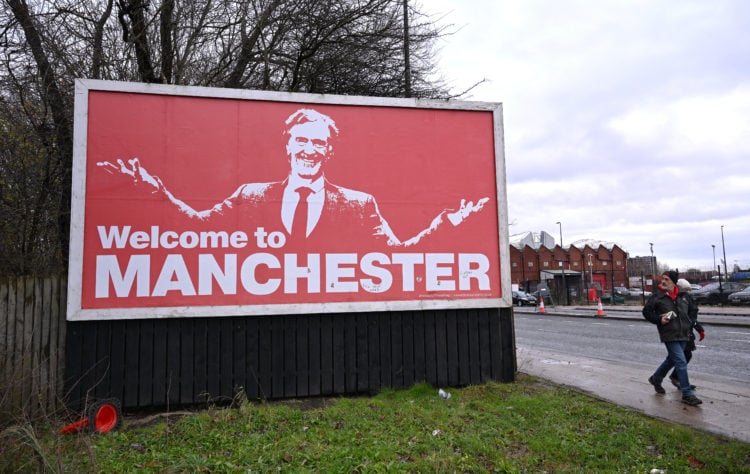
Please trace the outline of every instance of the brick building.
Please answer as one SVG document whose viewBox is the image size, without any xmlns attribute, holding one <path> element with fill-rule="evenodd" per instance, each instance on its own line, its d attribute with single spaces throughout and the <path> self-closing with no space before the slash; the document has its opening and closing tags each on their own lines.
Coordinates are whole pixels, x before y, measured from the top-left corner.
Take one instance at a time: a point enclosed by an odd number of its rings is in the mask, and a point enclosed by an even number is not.
<svg viewBox="0 0 750 474">
<path fill-rule="evenodd" d="M 531 292 L 546 287 L 558 301 L 565 296 L 565 288 L 570 302 L 585 301 L 591 288 L 596 289 L 598 297 L 603 293 L 610 293 L 614 287 L 628 286 L 628 263 L 627 252 L 616 243 L 588 240 L 582 240 L 565 247 L 558 246 L 551 235 L 543 231 L 539 233 L 528 232 L 510 236 L 511 282 L 522 290 Z"/>
</svg>

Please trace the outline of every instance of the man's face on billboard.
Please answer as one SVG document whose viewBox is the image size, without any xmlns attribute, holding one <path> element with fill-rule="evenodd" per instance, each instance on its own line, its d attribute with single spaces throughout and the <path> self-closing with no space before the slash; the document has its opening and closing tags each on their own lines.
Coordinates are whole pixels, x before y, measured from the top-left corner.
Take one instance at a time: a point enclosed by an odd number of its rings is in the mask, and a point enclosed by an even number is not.
<svg viewBox="0 0 750 474">
<path fill-rule="evenodd" d="M 286 147 L 291 167 L 291 172 L 303 178 L 314 179 L 322 175 L 322 166 L 328 160 L 331 148 L 328 142 L 330 131 L 325 124 L 318 122 L 306 122 L 292 127 L 289 132 L 289 140 Z"/>
</svg>

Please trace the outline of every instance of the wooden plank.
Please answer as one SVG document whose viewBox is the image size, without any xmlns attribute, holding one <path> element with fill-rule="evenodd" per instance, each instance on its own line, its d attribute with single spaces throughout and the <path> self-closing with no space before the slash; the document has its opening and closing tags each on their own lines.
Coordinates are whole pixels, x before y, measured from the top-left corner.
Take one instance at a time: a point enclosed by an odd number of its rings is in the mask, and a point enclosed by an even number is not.
<svg viewBox="0 0 750 474">
<path fill-rule="evenodd" d="M 20 390 L 20 386 L 18 383 L 20 376 L 20 371 L 23 333 L 22 318 L 18 314 L 23 308 L 22 300 L 23 291 L 22 284 L 22 280 L 18 278 L 10 279 L 9 286 L 8 333 L 9 365 L 10 374 L 12 374 L 14 398 L 21 398 L 21 393 L 15 394 L 16 390 Z"/>
<path fill-rule="evenodd" d="M 198 387 L 196 380 L 196 371 L 195 367 L 199 358 L 202 362 L 201 366 L 205 366 L 205 353 L 196 351 L 196 346 L 194 342 L 195 325 L 196 321 L 191 318 L 184 318 L 179 321 L 180 331 L 180 347 L 179 402 L 185 404 L 190 403 L 194 403 L 198 400 L 196 395 L 205 389 L 205 379 L 202 378 L 203 386 Z"/>
<path fill-rule="evenodd" d="M 356 367 L 351 367 L 349 372 L 347 372 L 349 361 L 356 354 L 354 346 L 356 338 L 356 334 L 354 330 L 354 323 L 347 317 L 342 318 L 340 314 L 332 315 L 333 325 L 334 349 L 333 359 L 334 363 L 334 371 L 333 376 L 335 393 L 347 393 L 347 387 L 356 387 Z M 347 344 L 347 340 L 352 342 Z"/>
<path fill-rule="evenodd" d="M 367 313 L 367 342 L 366 351 L 368 362 L 366 366 L 362 366 L 364 373 L 363 377 L 368 381 L 365 390 L 370 391 L 381 389 L 381 373 L 382 369 L 380 331 L 379 324 L 379 313 Z"/>
<path fill-rule="evenodd" d="M 9 404 L 15 408 L 20 407 L 23 399 L 21 370 L 22 362 L 22 345 L 23 335 L 22 316 L 18 316 L 23 310 L 23 280 L 19 278 L 11 278 L 8 282 L 8 308 L 7 341 L 7 371 L 9 375 L 7 380 L 11 380 L 11 385 L 8 389 Z"/>
<path fill-rule="evenodd" d="M 217 339 L 211 330 L 205 318 L 194 319 L 192 327 L 192 335 L 194 347 L 193 376 L 193 387 L 192 402 L 204 401 L 213 394 L 212 390 L 214 377 L 210 372 L 212 368 L 216 369 L 216 365 L 213 361 L 214 358 L 211 352 L 211 346 L 215 343 Z"/>
<path fill-rule="evenodd" d="M 425 320 L 424 326 L 425 330 L 424 335 L 425 372 L 426 376 L 426 381 L 435 387 L 437 383 L 436 342 L 435 311 L 428 311 L 424 316 Z"/>
<path fill-rule="evenodd" d="M 8 278 L 4 278 L 0 277 L 0 380 L 11 380 L 11 350 L 9 346 L 9 326 L 10 321 L 8 294 L 9 292 L 9 285 Z"/>
<path fill-rule="evenodd" d="M 110 370 L 110 393 L 112 397 L 116 398 L 122 402 L 125 397 L 126 373 L 126 354 L 128 349 L 126 342 L 127 320 L 114 320 L 109 323 L 110 341 L 109 350 Z"/>
<path fill-rule="evenodd" d="M 64 387 L 63 400 L 71 409 L 78 410 L 80 406 L 82 397 L 81 390 L 80 377 L 82 373 L 82 352 L 83 350 L 80 333 L 83 322 L 69 323 L 66 328 L 66 333 L 68 337 L 67 345 L 65 343 L 65 373 L 62 379 Z"/>
<path fill-rule="evenodd" d="M 369 359 L 368 342 L 368 317 L 367 313 L 359 313 L 349 317 L 347 322 L 353 326 L 353 331 L 355 335 L 354 339 L 347 338 L 347 348 L 351 347 L 351 352 L 347 351 L 347 372 L 352 373 L 351 383 L 347 382 L 347 390 L 353 392 L 363 392 L 369 390 L 369 370 L 371 362 Z"/>
<path fill-rule="evenodd" d="M 439 387 L 446 387 L 448 383 L 447 337 L 448 339 L 447 316 L 445 309 L 434 311 L 435 329 L 436 385 Z"/>
<path fill-rule="evenodd" d="M 467 316 L 469 332 L 469 384 L 477 384 L 481 383 L 480 370 L 480 361 L 479 324 L 477 312 L 476 310 L 467 310 Z"/>
<path fill-rule="evenodd" d="M 207 329 L 206 334 L 206 390 L 209 400 L 221 400 L 221 383 L 220 379 L 221 373 L 221 326 L 219 320 L 206 318 L 203 321 Z"/>
<path fill-rule="evenodd" d="M 499 332 L 501 336 L 502 346 L 501 360 L 498 366 L 501 373 L 497 379 L 503 382 L 511 382 L 515 380 L 517 369 L 517 364 L 515 348 L 515 337 L 513 311 L 509 308 L 498 309 L 498 318 L 500 327 Z"/>
<path fill-rule="evenodd" d="M 415 382 L 414 347 L 414 318 L 415 312 L 402 312 L 401 316 L 402 338 L 402 353 L 403 375 L 403 383 L 404 387 L 411 387 Z"/>
<path fill-rule="evenodd" d="M 458 361 L 459 367 L 459 379 L 458 386 L 464 386 L 470 384 L 471 379 L 470 376 L 470 352 L 469 321 L 468 323 L 469 315 L 467 310 L 463 310 L 458 313 L 457 318 Z"/>
<path fill-rule="evenodd" d="M 284 334 L 283 343 L 284 353 L 282 369 L 283 381 L 283 397 L 288 398 L 295 397 L 297 388 L 297 344 L 297 333 L 296 329 L 297 321 L 297 317 L 292 315 L 283 316 L 284 324 Z"/>
<path fill-rule="evenodd" d="M 492 380 L 491 354 L 492 348 L 490 338 L 489 309 L 476 310 L 478 314 L 479 334 L 479 345 L 480 359 L 479 363 L 480 379 L 481 383 L 485 383 Z"/>
<path fill-rule="evenodd" d="M 152 404 L 155 406 L 162 406 L 167 405 L 167 395 L 168 377 L 167 372 L 168 350 L 168 340 L 169 336 L 168 321 L 164 319 L 157 319 L 153 321 L 152 365 L 153 369 L 152 380 Z"/>
<path fill-rule="evenodd" d="M 273 318 L 266 317 L 258 320 L 258 336 L 260 341 L 259 348 L 259 396 L 263 399 L 267 399 L 272 397 L 273 390 L 272 381 L 273 366 L 272 351 L 272 344 Z"/>
<path fill-rule="evenodd" d="M 110 336 L 111 330 L 111 324 L 108 322 L 95 322 L 96 328 L 95 339 L 89 341 L 93 346 L 95 357 L 91 369 L 94 377 L 95 383 L 90 393 L 93 399 L 97 400 L 111 397 L 110 388 L 110 379 L 111 375 L 110 371 L 111 359 L 111 340 Z"/>
<path fill-rule="evenodd" d="M 320 383 L 320 395 L 325 395 L 334 393 L 334 361 L 336 352 L 334 335 L 333 318 L 331 315 L 321 315 L 320 318 L 320 368 L 321 372 Z"/>
<path fill-rule="evenodd" d="M 52 413 L 56 411 L 57 404 L 55 387 L 54 389 L 56 370 L 56 358 L 52 351 L 52 344 L 56 339 L 53 333 L 57 328 L 57 321 L 55 320 L 57 315 L 57 290 L 58 278 L 45 278 L 42 283 L 44 292 L 42 340 L 43 362 L 41 378 L 42 382 L 42 395 L 45 401 L 44 409 L 45 413 Z"/>
<path fill-rule="evenodd" d="M 182 352 L 181 348 L 182 340 L 182 330 L 183 326 L 179 320 L 167 320 L 166 353 L 166 378 L 165 383 L 166 397 L 166 401 L 167 408 L 180 403 L 181 385 L 181 374 Z"/>
<path fill-rule="evenodd" d="M 448 372 L 447 377 L 447 385 L 453 387 L 461 385 L 459 377 L 460 372 L 459 367 L 459 357 L 458 319 L 458 311 L 454 310 L 450 310 L 446 312 L 446 348 L 447 368 Z"/>
<path fill-rule="evenodd" d="M 155 345 L 154 336 L 154 320 L 139 320 L 133 323 L 137 324 L 140 337 L 140 342 L 138 366 L 139 389 L 138 394 L 139 399 L 138 402 L 139 406 L 145 407 L 153 405 L 153 387 L 154 377 L 153 366 Z"/>
<path fill-rule="evenodd" d="M 60 363 L 56 364 L 57 370 L 56 383 L 58 399 L 63 400 L 65 393 L 65 374 L 66 366 L 65 362 L 66 358 L 67 324 L 66 318 L 67 302 L 67 279 L 61 277 L 58 292 L 58 299 L 59 303 L 57 321 L 58 319 L 57 342 L 57 348 L 54 353 L 58 355 L 58 359 Z"/>
<path fill-rule="evenodd" d="M 235 392 L 242 390 L 246 392 L 247 387 L 248 369 L 247 353 L 249 349 L 246 346 L 246 327 L 247 317 L 239 317 L 235 318 L 228 318 L 231 324 L 232 337 L 231 346 L 231 361 L 233 369 L 232 385 Z"/>
<path fill-rule="evenodd" d="M 139 320 L 127 320 L 125 327 L 125 342 L 126 346 L 125 353 L 124 383 L 123 398 L 122 403 L 124 407 L 140 407 L 139 401 L 140 386 L 142 375 L 139 371 L 140 367 L 140 353 L 141 349 L 140 342 L 140 331 Z M 87 360 L 84 356 L 84 361 Z"/>
<path fill-rule="evenodd" d="M 307 317 L 308 351 L 307 370 L 308 374 L 307 387 L 307 395 L 312 396 L 317 396 L 322 393 L 321 384 L 321 314 Z"/>
<path fill-rule="evenodd" d="M 234 336 L 233 338 L 234 325 L 233 318 L 222 318 L 217 321 L 220 330 L 219 361 L 220 367 L 219 371 L 220 375 L 220 382 L 218 395 L 222 398 L 226 397 L 228 400 L 232 400 L 235 394 L 233 358 L 234 359 L 233 347 Z"/>
<path fill-rule="evenodd" d="M 394 369 L 392 365 L 392 345 L 391 334 L 394 317 L 390 312 L 382 312 L 378 314 L 379 341 L 378 350 L 380 358 L 380 372 L 379 376 L 380 382 L 378 389 L 385 387 L 393 387 L 393 376 Z"/>
<path fill-rule="evenodd" d="M 44 402 L 43 398 L 41 397 L 42 391 L 41 369 L 43 364 L 42 353 L 42 338 L 43 302 L 44 296 L 42 290 L 42 281 L 38 278 L 28 277 L 28 285 L 31 289 L 31 302 L 33 319 L 32 326 L 32 334 L 30 344 L 30 348 L 32 363 L 30 374 L 31 382 L 31 392 L 29 400 L 30 404 L 30 413 L 35 414 L 40 414 L 40 409 Z"/>
<path fill-rule="evenodd" d="M 425 354 L 425 313 L 421 311 L 417 312 L 413 312 L 413 334 L 414 332 L 413 341 L 414 345 L 413 349 L 414 357 L 414 383 L 421 383 L 427 381 Z"/>
<path fill-rule="evenodd" d="M 260 369 L 260 357 L 261 351 L 259 333 L 259 319 L 255 317 L 248 317 L 246 320 L 245 339 L 246 349 L 244 353 L 246 357 L 246 365 L 247 375 L 245 378 L 245 387 L 248 398 L 252 400 L 261 398 Z"/>
<path fill-rule="evenodd" d="M 309 315 L 299 315 L 294 318 L 296 327 L 296 337 L 294 353 L 296 357 L 295 364 L 295 396 L 300 397 L 310 396 L 310 388 L 309 384 L 310 378 L 310 361 L 311 357 L 310 350 L 310 335 L 309 333 L 310 319 L 314 317 Z"/>
<path fill-rule="evenodd" d="M 285 318 L 281 316 L 271 317 L 271 334 L 272 344 L 271 373 L 272 377 L 271 382 L 271 391 L 270 396 L 273 398 L 282 398 L 286 392 L 284 390 L 284 378 L 285 374 L 284 370 L 285 352 L 284 346 L 285 342 L 284 332 Z"/>
<path fill-rule="evenodd" d="M 389 314 L 389 333 L 390 345 L 388 365 L 390 366 L 390 375 L 389 386 L 396 388 L 404 387 L 403 343 L 403 335 L 402 320 L 403 314 L 400 312 L 393 312 Z"/>
<path fill-rule="evenodd" d="M 24 276 L 22 285 L 23 291 L 22 295 L 23 308 L 19 315 L 21 319 L 22 333 L 21 350 L 20 354 L 21 358 L 21 372 L 17 378 L 22 384 L 22 398 L 24 407 L 28 407 L 28 403 L 32 395 L 33 382 L 32 377 L 32 370 L 34 366 L 33 347 L 34 323 L 34 280 Z"/>
</svg>

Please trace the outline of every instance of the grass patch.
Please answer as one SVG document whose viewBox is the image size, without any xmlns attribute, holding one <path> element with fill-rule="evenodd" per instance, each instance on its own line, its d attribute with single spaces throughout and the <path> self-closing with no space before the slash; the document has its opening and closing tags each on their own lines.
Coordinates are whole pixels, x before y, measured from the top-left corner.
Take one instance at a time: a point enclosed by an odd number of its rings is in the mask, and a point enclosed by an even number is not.
<svg viewBox="0 0 750 474">
<path fill-rule="evenodd" d="M 319 402 L 258 403 L 240 402 L 236 408 L 212 408 L 183 417 L 165 417 L 139 427 L 137 418 L 126 419 L 122 430 L 102 435 L 58 436 L 51 427 L 46 433 L 37 431 L 35 444 L 30 444 L 27 435 L 19 438 L 5 432 L 6 438 L 24 441 L 3 442 L 0 452 L 0 472 L 57 468 L 65 472 L 260 472 L 268 471 L 361 472 L 647 472 L 655 468 L 671 472 L 750 472 L 750 445 L 660 421 L 567 388 L 549 385 L 522 374 L 515 384 L 489 384 L 451 390 L 452 398 L 443 401 L 432 386 L 419 385 L 407 390 L 385 391 L 373 397 L 337 398 Z"/>
</svg>

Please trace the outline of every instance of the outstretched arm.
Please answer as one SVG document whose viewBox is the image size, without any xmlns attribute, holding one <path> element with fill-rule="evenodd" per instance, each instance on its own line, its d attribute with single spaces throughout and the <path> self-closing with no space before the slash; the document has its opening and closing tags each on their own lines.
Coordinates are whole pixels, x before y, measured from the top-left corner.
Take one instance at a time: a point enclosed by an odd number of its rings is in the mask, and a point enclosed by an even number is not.
<svg viewBox="0 0 750 474">
<path fill-rule="evenodd" d="M 431 222 L 429 227 L 423 230 L 415 236 L 400 244 L 408 247 L 416 244 L 428 235 L 434 232 L 448 220 L 454 227 L 457 226 L 472 214 L 481 211 L 485 203 L 489 201 L 489 197 L 485 197 L 478 200 L 476 204 L 472 201 L 461 200 L 460 206 L 458 210 L 444 210 Z"/>
<path fill-rule="evenodd" d="M 120 174 L 130 176 L 137 187 L 143 184 L 152 188 L 152 193 L 158 193 L 163 195 L 178 208 L 179 211 L 185 214 L 189 217 L 202 219 L 208 217 L 210 210 L 204 211 L 197 211 L 181 200 L 176 198 L 163 184 L 159 178 L 150 174 L 146 169 L 141 166 L 138 158 L 133 158 L 125 162 L 121 159 L 117 159 L 115 163 L 107 161 L 101 162 L 97 162 L 97 166 L 103 168 L 103 170 L 111 174 Z"/>
</svg>

